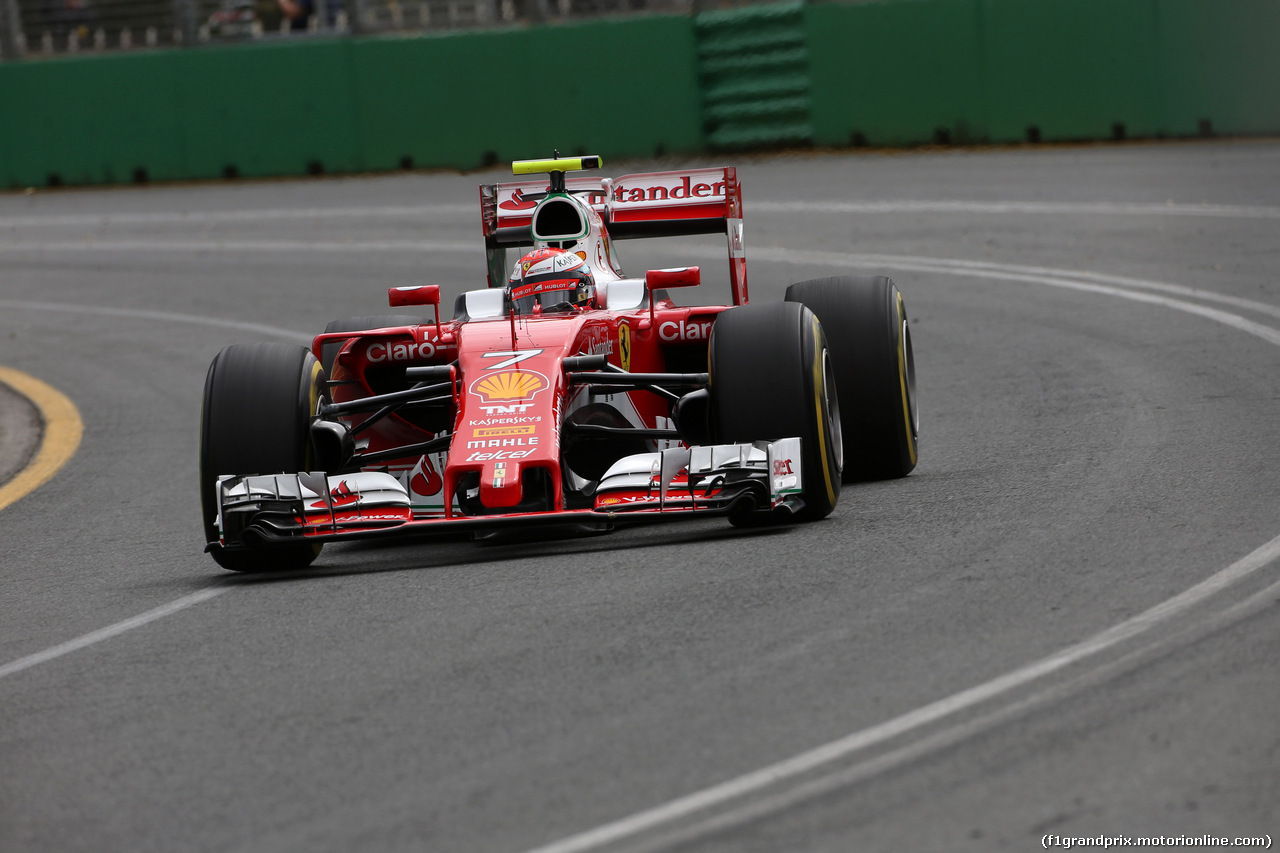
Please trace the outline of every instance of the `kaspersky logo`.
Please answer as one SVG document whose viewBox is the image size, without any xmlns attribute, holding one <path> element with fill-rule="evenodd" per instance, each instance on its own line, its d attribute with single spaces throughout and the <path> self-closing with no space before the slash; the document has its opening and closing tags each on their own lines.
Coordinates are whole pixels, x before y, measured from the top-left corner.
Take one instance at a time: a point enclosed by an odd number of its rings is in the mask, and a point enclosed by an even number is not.
<svg viewBox="0 0 1280 853">
<path fill-rule="evenodd" d="M 472 382 L 469 390 L 483 402 L 479 406 L 487 415 L 506 414 L 522 414 L 532 405 L 531 400 L 542 390 L 550 386 L 545 376 L 535 371 L 521 370 L 510 370 L 486 375 Z"/>
</svg>

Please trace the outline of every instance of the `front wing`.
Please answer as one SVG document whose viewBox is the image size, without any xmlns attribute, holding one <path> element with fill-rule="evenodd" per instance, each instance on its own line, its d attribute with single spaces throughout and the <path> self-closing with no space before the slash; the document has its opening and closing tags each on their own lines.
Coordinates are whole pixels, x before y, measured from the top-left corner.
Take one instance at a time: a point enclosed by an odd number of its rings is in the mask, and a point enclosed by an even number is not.
<svg viewBox="0 0 1280 853">
<path fill-rule="evenodd" d="M 227 549 L 251 548 L 278 543 L 306 541 L 319 542 L 386 536 L 470 531 L 481 532 L 513 527 L 574 523 L 605 530 L 623 524 L 740 513 L 793 514 L 802 507 L 803 486 L 799 437 L 751 444 L 677 448 L 625 457 L 610 467 L 595 489 L 591 509 L 463 516 L 455 512 L 414 513 L 406 487 L 389 474 L 376 472 L 330 475 L 320 472 L 220 477 L 216 483 L 218 544 Z"/>
</svg>

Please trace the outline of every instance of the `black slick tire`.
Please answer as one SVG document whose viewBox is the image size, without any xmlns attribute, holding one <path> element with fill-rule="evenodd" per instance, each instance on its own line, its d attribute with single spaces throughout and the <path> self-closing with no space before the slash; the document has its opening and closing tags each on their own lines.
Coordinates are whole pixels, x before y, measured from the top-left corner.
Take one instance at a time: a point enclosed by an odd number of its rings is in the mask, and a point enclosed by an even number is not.
<svg viewBox="0 0 1280 853">
<path fill-rule="evenodd" d="M 222 567 L 239 572 L 259 572 L 305 568 L 320 553 L 320 544 L 293 543 L 250 550 L 225 550 L 217 542 L 215 482 L 220 475 L 253 475 L 308 472 L 311 458 L 309 424 L 324 394 L 325 378 L 319 362 L 303 347 L 278 343 L 256 343 L 226 347 L 213 359 L 207 375 L 203 399 L 200 456 L 200 485 L 205 535 L 213 557 Z"/>
<path fill-rule="evenodd" d="M 905 477 L 917 465 L 919 428 L 914 358 L 904 298 L 891 279 L 883 276 L 839 276 L 795 283 L 786 290 L 786 301 L 803 303 L 817 315 L 826 334 L 843 409 L 844 482 Z"/>
<path fill-rule="evenodd" d="M 803 520 L 820 519 L 830 514 L 838 503 L 841 481 L 840 409 L 825 337 L 816 316 L 803 305 L 786 302 L 730 308 L 717 317 L 709 340 L 709 357 L 712 434 L 717 443 L 745 443 L 799 436 L 803 463 Z"/>
</svg>

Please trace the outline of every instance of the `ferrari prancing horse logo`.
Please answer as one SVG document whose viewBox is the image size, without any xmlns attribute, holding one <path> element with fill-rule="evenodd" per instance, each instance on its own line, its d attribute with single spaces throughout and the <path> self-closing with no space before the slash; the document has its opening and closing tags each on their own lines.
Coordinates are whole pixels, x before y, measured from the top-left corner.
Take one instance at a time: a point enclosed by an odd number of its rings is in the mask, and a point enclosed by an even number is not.
<svg viewBox="0 0 1280 853">
<path fill-rule="evenodd" d="M 619 351 L 620 365 L 624 371 L 629 371 L 630 367 L 631 343 L 631 335 L 629 326 L 625 323 L 619 325 Z"/>
</svg>

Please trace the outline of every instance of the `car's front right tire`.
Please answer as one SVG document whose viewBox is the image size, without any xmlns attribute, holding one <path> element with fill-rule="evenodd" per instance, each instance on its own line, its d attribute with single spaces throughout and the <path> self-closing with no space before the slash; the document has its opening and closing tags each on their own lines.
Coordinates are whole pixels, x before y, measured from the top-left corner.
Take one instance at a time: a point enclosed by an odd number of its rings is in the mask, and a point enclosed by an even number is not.
<svg viewBox="0 0 1280 853">
<path fill-rule="evenodd" d="M 214 359 L 207 374 L 203 400 L 200 453 L 200 487 L 205 535 L 213 557 L 222 567 L 239 572 L 260 572 L 304 568 L 316 559 L 322 546 L 311 543 L 290 543 L 251 549 L 226 549 L 218 544 L 216 480 L 221 475 L 257 475 L 306 472 L 311 464 L 309 425 L 325 393 L 325 376 L 319 363 L 307 348 L 279 343 L 256 343 L 226 347 Z"/>
</svg>

